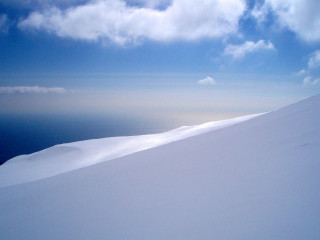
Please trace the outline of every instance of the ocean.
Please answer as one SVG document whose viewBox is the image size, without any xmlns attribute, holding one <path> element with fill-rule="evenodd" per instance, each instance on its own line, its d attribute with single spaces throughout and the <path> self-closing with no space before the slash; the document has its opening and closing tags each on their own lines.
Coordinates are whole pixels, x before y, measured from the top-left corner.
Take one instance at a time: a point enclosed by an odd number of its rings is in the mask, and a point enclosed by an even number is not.
<svg viewBox="0 0 320 240">
<path fill-rule="evenodd" d="M 0 114 L 0 164 L 16 156 L 24 154 L 29 154 L 52 146 L 58 144 L 84 140 L 108 137 L 136 135 L 157 133 L 169 130 L 170 126 L 162 121 L 158 121 L 143 119 L 139 119 L 132 117 L 99 116 L 85 115 L 37 115 L 15 114 L 10 115 Z"/>
</svg>

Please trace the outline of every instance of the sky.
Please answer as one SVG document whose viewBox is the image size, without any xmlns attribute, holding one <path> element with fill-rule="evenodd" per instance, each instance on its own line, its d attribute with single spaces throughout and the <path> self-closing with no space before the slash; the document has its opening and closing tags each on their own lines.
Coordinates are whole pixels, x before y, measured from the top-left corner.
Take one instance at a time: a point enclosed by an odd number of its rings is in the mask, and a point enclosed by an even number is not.
<svg viewBox="0 0 320 240">
<path fill-rule="evenodd" d="M 274 110 L 304 98 L 320 93 L 320 0 L 261 0 L 257 1 L 233 0 L 51 0 L 0 0 L 0 114 L 102 114 L 147 117 L 151 119 L 170 119 L 182 124 L 190 124 L 222 119 L 248 114 Z"/>
</svg>

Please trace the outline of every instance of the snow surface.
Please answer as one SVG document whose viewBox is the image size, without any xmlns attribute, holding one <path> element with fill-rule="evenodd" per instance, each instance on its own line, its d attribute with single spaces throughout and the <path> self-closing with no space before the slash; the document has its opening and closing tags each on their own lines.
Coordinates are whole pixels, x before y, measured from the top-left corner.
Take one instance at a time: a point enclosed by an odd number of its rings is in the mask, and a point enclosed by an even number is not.
<svg viewBox="0 0 320 240">
<path fill-rule="evenodd" d="M 158 134 L 123 137 L 117 137 L 89 140 L 57 145 L 52 147 L 32 154 L 19 156 L 9 160 L 0 167 L 0 187 L 8 186 L 37 180 L 63 173 L 120 157 L 140 151 L 155 147 L 175 141 L 207 132 L 227 127 L 250 119 L 258 116 L 262 114 L 254 114 L 233 119 L 206 123 L 201 125 L 190 126 L 186 126 L 166 132 Z"/>
<path fill-rule="evenodd" d="M 8 240 L 30 239 L 46 239 L 50 240 L 63 239 L 90 240 L 94 239 L 127 240 L 180 240 L 217 239 L 221 240 L 246 239 L 316 240 L 320 239 L 320 101 L 320 96 L 316 96 L 298 103 L 231 126 L 212 131 L 120 157 L 112 161 L 105 161 L 39 180 L 0 188 L 0 238 Z M 42 159 L 49 163 L 53 159 Z M 77 156 L 83 156 L 81 150 Z M 53 149 L 52 156 L 57 153 Z"/>
</svg>

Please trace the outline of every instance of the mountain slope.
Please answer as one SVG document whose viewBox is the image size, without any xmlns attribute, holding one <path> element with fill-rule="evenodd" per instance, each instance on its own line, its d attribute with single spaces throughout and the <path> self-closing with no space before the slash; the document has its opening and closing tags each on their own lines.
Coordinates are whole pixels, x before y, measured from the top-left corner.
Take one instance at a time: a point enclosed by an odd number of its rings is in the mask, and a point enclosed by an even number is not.
<svg viewBox="0 0 320 240">
<path fill-rule="evenodd" d="M 123 137 L 115 137 L 89 140 L 70 143 L 57 145 L 41 151 L 31 154 L 18 156 L 7 161 L 0 169 L 0 187 L 8 186 L 38 180 L 92 165 L 117 158 L 137 152 L 193 136 L 234 125 L 261 115 L 262 114 L 255 114 L 227 120 L 206 123 L 199 125 L 182 127 L 167 132 L 156 134 L 135 136 Z"/>
<path fill-rule="evenodd" d="M 8 187 L 0 188 L 0 235 L 7 239 L 162 239 L 320 239 L 320 187 L 320 95 L 284 108 L 238 124 L 129 155 L 37 181 Z"/>
</svg>

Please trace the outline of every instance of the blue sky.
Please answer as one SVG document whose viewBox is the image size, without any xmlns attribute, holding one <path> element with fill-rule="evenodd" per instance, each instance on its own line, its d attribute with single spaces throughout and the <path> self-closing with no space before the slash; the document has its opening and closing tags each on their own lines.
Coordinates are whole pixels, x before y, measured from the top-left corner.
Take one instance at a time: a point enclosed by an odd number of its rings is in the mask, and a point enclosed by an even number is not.
<svg viewBox="0 0 320 240">
<path fill-rule="evenodd" d="M 316 0 L 301 1 L 279 0 L 252 1 L 238 0 L 219 1 L 215 0 L 99 0 L 95 1 L 79 0 L 0 0 L 0 112 L 5 114 L 20 113 L 100 113 L 146 116 L 146 113 L 155 118 L 173 118 L 184 124 L 221 119 L 246 114 L 272 110 L 320 92 L 320 2 Z"/>
</svg>

